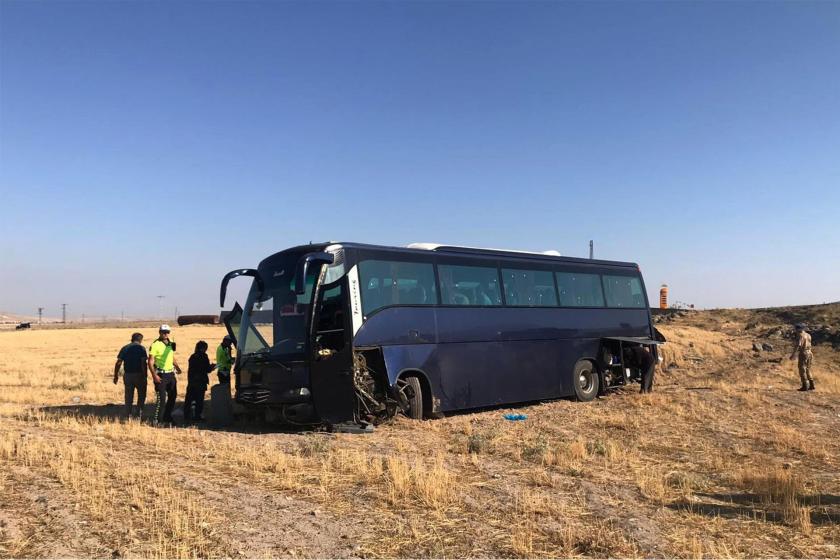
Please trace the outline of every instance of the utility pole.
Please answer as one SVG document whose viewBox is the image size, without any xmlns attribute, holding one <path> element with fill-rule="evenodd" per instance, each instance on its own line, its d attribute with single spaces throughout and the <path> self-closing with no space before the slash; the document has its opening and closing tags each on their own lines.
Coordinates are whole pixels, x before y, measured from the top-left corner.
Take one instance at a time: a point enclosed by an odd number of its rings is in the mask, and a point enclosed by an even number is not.
<svg viewBox="0 0 840 560">
<path fill-rule="evenodd" d="M 178 314 L 178 308 L 176 305 L 175 310 L 175 320 L 177 320 Z"/>
<path fill-rule="evenodd" d="M 159 301 L 158 310 L 158 321 L 162 320 L 162 309 L 163 299 L 166 297 L 163 295 L 158 295 L 157 297 Z"/>
<path fill-rule="evenodd" d="M 38 324 L 41 324 L 42 322 L 42 317 L 43 307 L 38 307 Z"/>
<path fill-rule="evenodd" d="M 67 305 L 66 303 L 62 303 L 61 305 L 62 309 L 62 323 L 66 323 L 66 309 Z"/>
<path fill-rule="evenodd" d="M 589 242 L 589 258 L 592 259 L 594 258 L 594 242 L 595 241 L 591 240 Z"/>
<path fill-rule="evenodd" d="M 124 314 L 124 310 L 121 310 L 121 322 L 124 322 L 125 320 Z"/>
</svg>

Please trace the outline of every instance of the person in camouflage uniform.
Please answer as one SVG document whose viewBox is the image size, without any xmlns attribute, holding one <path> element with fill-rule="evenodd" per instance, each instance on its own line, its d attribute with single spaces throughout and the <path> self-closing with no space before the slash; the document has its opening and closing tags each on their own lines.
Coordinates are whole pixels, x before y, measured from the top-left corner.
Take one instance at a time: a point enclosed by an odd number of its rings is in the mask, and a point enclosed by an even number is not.
<svg viewBox="0 0 840 560">
<path fill-rule="evenodd" d="M 798 323 L 795 328 L 796 330 L 793 349 L 789 359 L 792 360 L 798 356 L 798 367 L 802 386 L 799 391 L 815 390 L 814 381 L 811 375 L 812 354 L 811 347 L 811 336 L 805 330 L 804 325 Z"/>
</svg>

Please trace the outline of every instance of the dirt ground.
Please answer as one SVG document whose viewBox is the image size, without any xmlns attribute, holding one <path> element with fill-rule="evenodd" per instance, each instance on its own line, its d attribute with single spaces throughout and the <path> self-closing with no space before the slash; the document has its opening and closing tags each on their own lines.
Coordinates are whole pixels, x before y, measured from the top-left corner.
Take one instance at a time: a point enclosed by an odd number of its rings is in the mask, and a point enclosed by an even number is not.
<svg viewBox="0 0 840 560">
<path fill-rule="evenodd" d="M 502 409 L 455 415 L 440 420 L 415 422 L 400 418 L 368 435 L 286 432 L 266 424 L 246 423 L 225 431 L 194 428 L 158 428 L 120 420 L 122 389 L 111 382 L 115 354 L 134 329 L 118 328 L 0 332 L 0 496 L 0 557 L 156 556 L 206 557 L 567 557 L 840 557 L 840 352 L 827 343 L 815 346 L 816 391 L 801 393 L 794 363 L 786 360 L 790 342 L 774 331 L 781 316 L 731 310 L 694 313 L 659 324 L 669 341 L 653 395 L 642 395 L 628 388 L 587 404 L 561 400 L 515 408 L 529 418 L 520 422 L 505 421 Z M 215 344 L 223 334 L 221 327 L 187 327 L 174 330 L 182 364 L 199 338 Z M 772 351 L 752 351 L 755 341 L 771 343 Z"/>
</svg>

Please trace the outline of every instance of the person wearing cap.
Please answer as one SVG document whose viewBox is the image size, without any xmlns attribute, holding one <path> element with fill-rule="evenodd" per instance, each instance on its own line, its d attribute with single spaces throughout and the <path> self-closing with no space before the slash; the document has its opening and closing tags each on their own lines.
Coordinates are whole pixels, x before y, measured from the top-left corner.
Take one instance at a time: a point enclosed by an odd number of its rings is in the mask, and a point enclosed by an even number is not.
<svg viewBox="0 0 840 560">
<path fill-rule="evenodd" d="M 168 324 L 162 324 L 159 330 L 159 338 L 154 341 L 149 350 L 148 366 L 154 382 L 157 396 L 154 423 L 172 423 L 172 414 L 177 396 L 177 390 L 176 371 L 179 375 L 182 371 L 175 358 L 175 342 L 170 340 L 171 329 Z"/>
<path fill-rule="evenodd" d="M 230 384 L 230 374 L 233 363 L 231 349 L 234 344 L 231 336 L 225 335 L 221 343 L 217 348 L 216 353 L 216 363 L 218 378 L 220 384 Z"/>
<path fill-rule="evenodd" d="M 135 389 L 137 394 L 137 413 L 133 416 L 140 420 L 145 402 L 147 386 L 147 374 L 146 370 L 147 356 L 146 349 L 142 346 L 143 337 L 142 333 L 133 333 L 129 344 L 122 347 L 118 354 L 114 369 L 114 384 L 118 383 L 120 367 L 124 367 L 125 405 L 125 418 L 131 418 Z"/>
<path fill-rule="evenodd" d="M 792 360 L 798 356 L 798 367 L 801 383 L 800 391 L 806 391 L 815 389 L 814 381 L 811 375 L 811 366 L 813 358 L 811 348 L 812 346 L 810 334 L 806 332 L 803 324 L 797 324 L 795 327 L 795 336 L 793 349 L 789 359 Z"/>
</svg>

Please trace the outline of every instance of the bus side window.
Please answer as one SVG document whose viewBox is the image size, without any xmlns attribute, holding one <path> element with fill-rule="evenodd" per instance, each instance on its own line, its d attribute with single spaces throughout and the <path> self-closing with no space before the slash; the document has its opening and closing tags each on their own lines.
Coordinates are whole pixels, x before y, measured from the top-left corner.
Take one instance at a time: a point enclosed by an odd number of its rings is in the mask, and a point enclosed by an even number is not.
<svg viewBox="0 0 840 560">
<path fill-rule="evenodd" d="M 501 306 L 501 292 L 498 279 L 498 272 L 496 268 L 471 266 L 447 265 L 438 265 L 440 280 L 443 304 L 473 306 Z"/>
<path fill-rule="evenodd" d="M 379 278 L 373 277 L 364 282 L 365 288 L 362 295 L 365 309 L 376 309 L 382 306 L 382 300 L 380 292 L 380 285 Z"/>
<path fill-rule="evenodd" d="M 538 271 L 511 269 L 502 269 L 502 275 L 504 284 L 507 306 L 527 306 L 531 307 L 546 306 L 557 306 L 557 301 L 554 286 L 554 280 L 550 271 Z"/>
<path fill-rule="evenodd" d="M 641 286 L 641 282 L 639 278 L 634 276 L 616 275 L 603 275 L 607 306 L 617 308 L 641 308 L 645 307 L 645 301 Z"/>
<path fill-rule="evenodd" d="M 560 305 L 564 307 L 604 307 L 604 296 L 601 284 L 600 275 L 596 274 L 575 272 L 555 272 L 560 295 Z"/>
<path fill-rule="evenodd" d="M 366 260 L 359 263 L 359 269 L 362 285 L 367 286 L 362 295 L 363 312 L 366 316 L 383 307 L 394 305 L 435 305 L 438 301 L 434 278 L 434 269 L 432 263 L 422 263 L 395 261 Z"/>
</svg>

